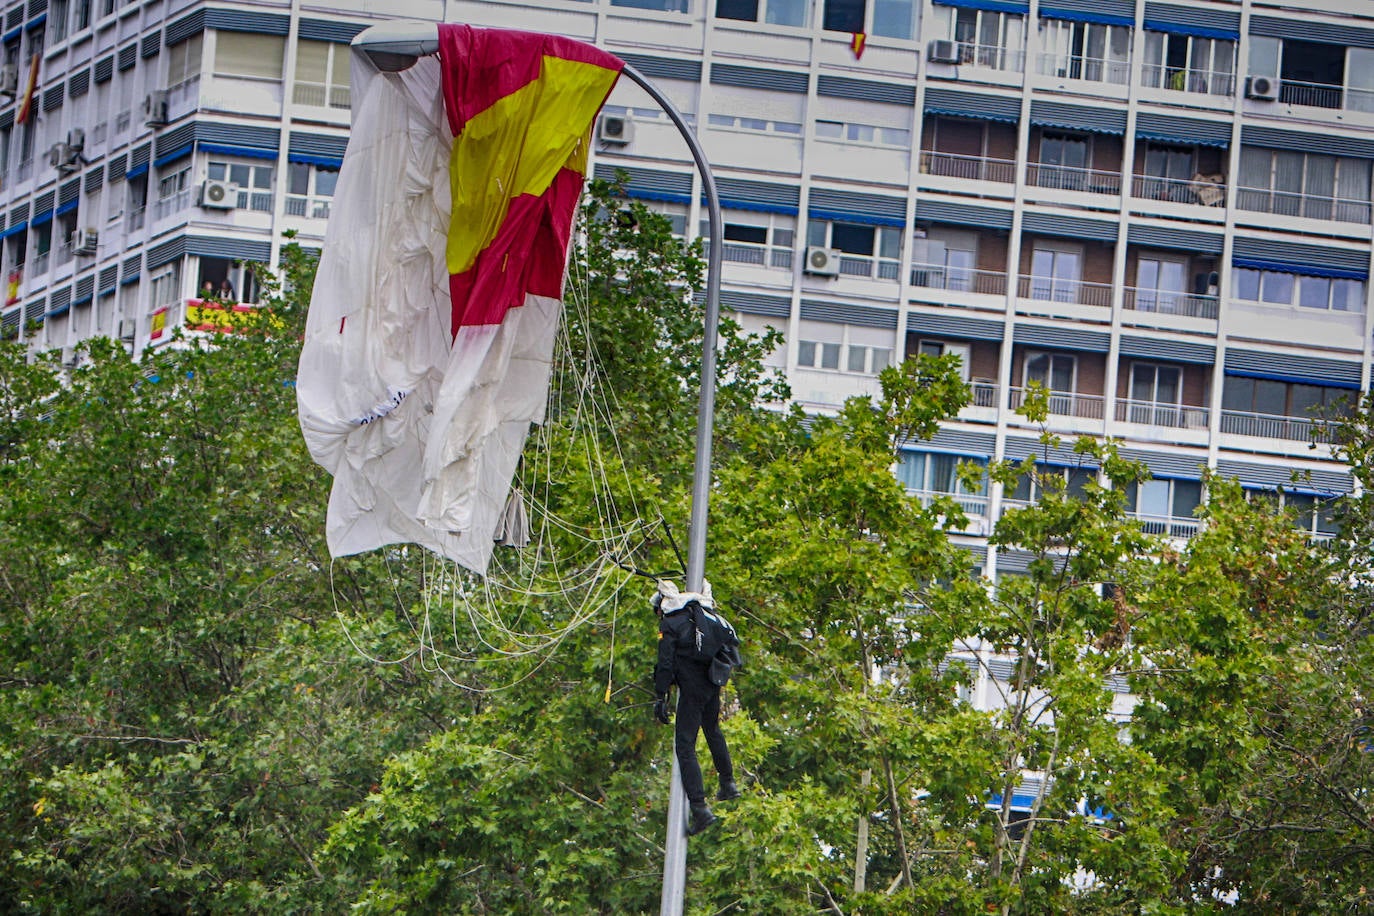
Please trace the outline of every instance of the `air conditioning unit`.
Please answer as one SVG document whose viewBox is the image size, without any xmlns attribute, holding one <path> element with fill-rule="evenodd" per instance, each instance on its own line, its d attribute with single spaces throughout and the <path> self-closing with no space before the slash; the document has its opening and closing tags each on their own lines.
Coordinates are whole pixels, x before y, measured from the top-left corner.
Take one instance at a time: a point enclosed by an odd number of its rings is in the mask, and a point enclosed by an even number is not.
<svg viewBox="0 0 1374 916">
<path fill-rule="evenodd" d="M 68 131 L 66 145 L 78 153 L 83 152 L 86 138 L 84 129 L 78 128 L 73 128 Z"/>
<path fill-rule="evenodd" d="M 1266 76 L 1250 76 L 1246 78 L 1245 93 L 1248 98 L 1267 101 L 1275 101 L 1278 97 L 1278 82 L 1274 77 Z"/>
<path fill-rule="evenodd" d="M 207 209 L 230 210 L 237 208 L 239 185 L 220 179 L 208 179 L 201 185 L 200 198 L 200 207 Z"/>
<path fill-rule="evenodd" d="M 71 244 L 74 254 L 80 256 L 91 256 L 97 254 L 98 238 L 98 231 L 90 227 L 76 229 L 71 236 Z"/>
<path fill-rule="evenodd" d="M 951 40 L 934 40 L 929 43 L 928 50 L 928 60 L 934 63 L 959 64 L 959 53 L 958 44 Z"/>
<path fill-rule="evenodd" d="M 168 109 L 167 94 L 165 90 L 155 90 L 146 94 L 143 104 L 143 117 L 145 125 L 151 127 L 157 127 L 164 126 L 168 121 Z"/>
<path fill-rule="evenodd" d="M 57 142 L 48 151 L 48 162 L 50 166 L 64 173 L 74 172 L 79 163 L 79 152 L 73 149 L 67 144 L 63 142 Z"/>
<path fill-rule="evenodd" d="M 609 144 L 624 145 L 633 141 L 635 125 L 628 117 L 612 115 L 602 115 L 598 123 L 598 137 L 601 141 Z"/>
<path fill-rule="evenodd" d="M 0 67 L 0 94 L 11 97 L 14 97 L 17 93 L 18 81 L 18 66 L 11 64 Z"/>
<path fill-rule="evenodd" d="M 807 249 L 804 271 L 809 274 L 823 276 L 838 276 L 840 268 L 840 262 L 841 252 L 837 249 L 812 246 Z"/>
</svg>

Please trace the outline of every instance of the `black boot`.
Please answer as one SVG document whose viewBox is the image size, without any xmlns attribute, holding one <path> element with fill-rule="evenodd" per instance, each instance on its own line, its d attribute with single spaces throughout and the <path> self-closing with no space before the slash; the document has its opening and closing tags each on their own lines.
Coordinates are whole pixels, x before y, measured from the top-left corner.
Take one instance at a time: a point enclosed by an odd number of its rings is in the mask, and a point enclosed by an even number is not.
<svg viewBox="0 0 1374 916">
<path fill-rule="evenodd" d="M 714 824 L 717 819 L 709 807 L 704 802 L 698 803 L 692 803 L 690 807 L 691 819 L 685 831 L 688 836 L 694 836 Z"/>
<path fill-rule="evenodd" d="M 740 793 L 736 783 L 732 780 L 726 780 L 721 782 L 719 790 L 715 798 L 719 801 L 728 801 L 736 799 L 740 797 Z"/>
</svg>

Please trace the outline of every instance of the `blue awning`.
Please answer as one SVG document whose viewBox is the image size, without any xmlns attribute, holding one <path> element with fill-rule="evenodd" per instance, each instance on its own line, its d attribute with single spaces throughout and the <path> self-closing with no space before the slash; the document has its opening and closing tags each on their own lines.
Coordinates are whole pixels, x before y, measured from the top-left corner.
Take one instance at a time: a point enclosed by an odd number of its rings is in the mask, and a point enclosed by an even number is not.
<svg viewBox="0 0 1374 916">
<path fill-rule="evenodd" d="M 145 163 L 127 170 L 124 177 L 126 181 L 140 177 L 147 174 L 149 170 L 149 163 Z"/>
<path fill-rule="evenodd" d="M 812 219 L 820 219 L 859 225 L 874 225 L 896 227 L 902 227 L 906 225 L 904 219 L 895 218 L 869 214 L 860 214 L 822 209 L 810 208 L 807 216 Z"/>
<path fill-rule="evenodd" d="M 23 221 L 9 227 L 0 233 L 0 239 L 5 239 L 25 231 L 28 227 L 28 221 Z"/>
<path fill-rule="evenodd" d="M 1135 20 L 1131 17 L 1101 13 L 1040 6 L 1039 11 L 1040 17 L 1054 19 L 1133 27 Z"/>
<path fill-rule="evenodd" d="M 47 14 L 45 13 L 36 17 L 36 18 L 25 24 L 24 28 L 28 31 L 33 31 L 45 25 L 47 18 Z"/>
<path fill-rule="evenodd" d="M 333 170 L 341 169 L 343 159 L 315 155 L 296 153 L 288 153 L 288 162 L 312 165 Z"/>
<path fill-rule="evenodd" d="M 1179 135 L 1173 135 L 1156 131 L 1138 129 L 1136 134 L 1138 138 L 1187 147 L 1196 146 L 1206 146 L 1224 148 L 1229 147 L 1229 143 L 1215 139 L 1197 136 L 1192 138 Z"/>
<path fill-rule="evenodd" d="M 1230 30 L 1188 25 L 1149 19 L 1145 19 L 1143 25 L 1146 30 L 1225 40 L 1239 40 L 1239 32 Z"/>
<path fill-rule="evenodd" d="M 71 306 L 70 303 L 47 312 L 44 315 L 45 319 L 59 316 L 68 312 Z"/>
<path fill-rule="evenodd" d="M 799 214 L 799 208 L 795 205 L 790 206 L 783 204 L 770 203 L 757 201 L 722 198 L 720 202 L 723 209 L 730 209 L 757 212 L 775 213 L 795 216 Z"/>
<path fill-rule="evenodd" d="M 1271 271 L 1302 276 L 1311 276 L 1337 279 L 1368 280 L 1368 272 L 1309 264 L 1296 264 L 1270 260 L 1236 257 L 1231 263 L 1236 267 Z"/>
<path fill-rule="evenodd" d="M 52 210 L 49 210 L 41 214 L 36 215 L 32 218 L 31 225 L 33 226 L 37 226 L 45 224 L 51 221 L 54 214 Z"/>
<path fill-rule="evenodd" d="M 927 104 L 924 108 L 924 113 L 980 120 L 989 120 L 1014 124 L 1019 123 L 1019 116 L 993 111 L 965 110 L 951 106 L 932 105 Z"/>
<path fill-rule="evenodd" d="M 3 43 L 8 43 L 15 38 L 19 37 L 22 32 L 22 26 L 16 26 L 16 27 L 4 33 L 0 38 Z"/>
<path fill-rule="evenodd" d="M 75 198 L 58 206 L 54 213 L 57 215 L 62 215 L 66 213 L 71 212 L 77 209 L 79 203 L 79 199 Z"/>
<path fill-rule="evenodd" d="M 74 300 L 71 304 L 73 306 L 78 306 L 90 303 L 93 299 L 93 294 L 88 294 L 80 298 Z"/>
<path fill-rule="evenodd" d="M 266 159 L 275 160 L 278 156 L 278 151 L 274 149 L 270 150 L 261 148 L 201 142 L 200 147 L 201 152 L 217 153 L 248 158 Z"/>
<path fill-rule="evenodd" d="M 138 272 L 133 273 L 133 274 L 122 277 L 120 281 L 121 286 L 137 282 L 140 278 L 141 274 Z"/>
<path fill-rule="evenodd" d="M 176 161 L 189 155 L 193 152 L 193 144 L 187 144 L 177 149 L 154 160 L 153 165 L 160 168 L 165 165 Z"/>
<path fill-rule="evenodd" d="M 1028 3 L 1011 0 L 934 0 L 935 5 L 1011 13 L 1025 15 L 1028 11 Z"/>
</svg>

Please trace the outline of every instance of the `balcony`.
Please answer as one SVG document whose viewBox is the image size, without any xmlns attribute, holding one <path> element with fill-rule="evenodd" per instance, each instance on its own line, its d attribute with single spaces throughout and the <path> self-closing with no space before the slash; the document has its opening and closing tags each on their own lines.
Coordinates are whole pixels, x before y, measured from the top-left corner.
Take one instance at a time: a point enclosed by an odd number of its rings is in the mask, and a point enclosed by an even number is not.
<svg viewBox="0 0 1374 916">
<path fill-rule="evenodd" d="M 1369 200 L 1361 200 L 1240 186 L 1237 193 L 1237 209 L 1249 211 L 1322 220 L 1330 220 L 1368 225 L 1371 221 L 1371 204 Z"/>
<path fill-rule="evenodd" d="M 154 206 L 154 221 L 164 219 L 189 208 L 191 199 L 191 189 L 182 189 L 169 196 L 159 199 Z"/>
<path fill-rule="evenodd" d="M 1191 294 L 1163 290 L 1126 287 L 1124 291 L 1123 304 L 1126 310 L 1208 319 L 1216 319 L 1218 315 L 1218 297 L 1214 295 Z"/>
<path fill-rule="evenodd" d="M 934 500 L 939 497 L 947 497 L 954 500 L 971 520 L 986 518 L 988 511 L 988 497 L 984 495 L 974 495 L 962 493 L 917 489 L 908 489 L 907 494 L 918 499 L 924 507 L 929 507 Z"/>
<path fill-rule="evenodd" d="M 1198 174 L 1191 179 L 1183 179 L 1141 175 L 1133 176 L 1130 195 L 1135 198 L 1216 207 L 1224 205 L 1226 193 L 1225 176 L 1219 174 L 1210 176 Z"/>
<path fill-rule="evenodd" d="M 1120 421 L 1171 429 L 1207 429 L 1209 416 L 1209 409 L 1205 407 L 1138 400 L 1123 399 L 1116 402 L 1116 419 Z"/>
<path fill-rule="evenodd" d="M 1026 183 L 1033 187 L 1078 191 L 1090 193 L 1115 195 L 1121 192 L 1121 172 L 1039 163 L 1027 163 Z"/>
<path fill-rule="evenodd" d="M 896 259 L 868 256 L 841 252 L 839 275 L 847 277 L 870 278 L 884 280 L 897 280 L 900 275 L 900 261 Z"/>
<path fill-rule="evenodd" d="M 138 207 L 129 211 L 127 219 L 127 227 L 130 232 L 139 230 L 144 227 L 146 218 L 146 207 Z"/>
<path fill-rule="evenodd" d="M 769 268 L 792 269 L 794 253 L 790 248 L 757 243 L 727 241 L 722 244 L 722 261 Z M 704 251 L 709 252 L 710 242 L 703 239 Z"/>
<path fill-rule="evenodd" d="M 1297 441 L 1326 443 L 1330 441 L 1330 431 L 1327 424 L 1323 421 L 1300 417 L 1270 415 L 1232 410 L 1222 410 L 1220 427 L 1221 432 L 1256 437 Z"/>
<path fill-rule="evenodd" d="M 1133 516 L 1140 524 L 1141 529 L 1144 533 L 1180 539 L 1189 539 L 1199 531 L 1200 523 L 1198 519 L 1173 516 L 1158 516 L 1146 514 L 1137 514 Z"/>
<path fill-rule="evenodd" d="M 1149 88 L 1222 96 L 1232 96 L 1235 90 L 1235 76 L 1233 72 L 1201 69 L 1185 69 L 1172 67 L 1162 64 L 1145 64 L 1142 69 L 1142 85 Z"/>
<path fill-rule="evenodd" d="M 1097 57 L 1077 56 L 1066 57 L 1058 54 L 1048 53 L 1039 55 L 1037 71 L 1039 75 L 1064 79 L 1071 79 L 1125 86 L 1129 84 L 1130 64 L 1125 61 Z"/>
<path fill-rule="evenodd" d="M 998 384 L 993 380 L 976 378 L 970 381 L 971 400 L 967 406 L 977 408 L 996 408 L 1000 400 Z"/>
<path fill-rule="evenodd" d="M 911 272 L 911 285 L 915 287 L 1004 296 L 1006 292 L 1006 274 L 1002 272 L 952 267 L 940 264 L 913 264 Z"/>
<path fill-rule="evenodd" d="M 1280 82 L 1279 100 L 1281 103 L 1311 107 L 1331 109 L 1340 109 L 1344 107 L 1343 103 L 1344 87 L 1340 85 L 1307 82 L 1283 78 Z"/>
<path fill-rule="evenodd" d="M 1018 299 L 1034 302 L 1048 302 L 1083 305 L 1100 308 L 1111 308 L 1112 284 L 1088 282 L 1059 278 L 1023 275 L 1018 278 Z"/>
<path fill-rule="evenodd" d="M 285 200 L 285 214 L 289 216 L 325 219 L 329 218 L 332 198 L 326 197 L 299 195 L 288 195 Z"/>
<path fill-rule="evenodd" d="M 74 250 L 69 239 L 64 239 L 56 248 L 53 262 L 54 266 L 60 266 L 72 262 L 74 255 Z"/>
<path fill-rule="evenodd" d="M 295 104 L 317 107 L 325 107 L 344 110 L 351 109 L 351 92 L 349 86 L 333 86 L 325 84 L 297 81 L 294 85 L 292 99 Z"/>
<path fill-rule="evenodd" d="M 1105 398 L 1099 395 L 1089 395 L 1072 392 L 1050 391 L 1048 395 L 1048 408 L 1051 415 L 1097 420 L 1103 419 Z M 1026 389 L 1015 387 L 1010 389 L 1010 408 L 1014 410 L 1019 409 L 1025 402 Z"/>
<path fill-rule="evenodd" d="M 1025 51 L 1011 50 L 995 45 L 986 45 L 967 42 L 959 42 L 959 63 L 963 65 L 981 67 L 989 69 L 1016 72 L 1024 72 Z"/>
<path fill-rule="evenodd" d="M 986 181 L 1011 184 L 1015 181 L 1016 164 L 1014 161 L 956 154 L 937 151 L 923 151 L 921 155 L 920 170 L 923 174 L 977 181 Z"/>
<path fill-rule="evenodd" d="M 29 263 L 31 268 L 31 275 L 36 276 L 47 273 L 50 265 L 50 253 L 47 251 L 36 253 Z"/>
</svg>

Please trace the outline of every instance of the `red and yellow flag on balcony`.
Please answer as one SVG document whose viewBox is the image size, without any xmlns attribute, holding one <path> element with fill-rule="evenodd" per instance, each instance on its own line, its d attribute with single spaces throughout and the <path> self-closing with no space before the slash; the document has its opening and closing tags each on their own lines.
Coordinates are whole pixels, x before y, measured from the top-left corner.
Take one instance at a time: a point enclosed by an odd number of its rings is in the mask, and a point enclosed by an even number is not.
<svg viewBox="0 0 1374 916">
<path fill-rule="evenodd" d="M 22 125 L 27 123 L 32 116 L 35 103 L 35 97 L 41 58 L 40 54 L 34 53 L 31 58 L 28 77 L 24 93 L 15 117 L 15 123 Z"/>
<path fill-rule="evenodd" d="M 361 59 L 355 61 L 353 127 L 336 191 L 308 321 L 297 386 L 300 421 L 313 457 L 335 476 L 326 529 L 332 555 L 353 554 L 395 542 L 416 542 L 483 573 L 530 424 L 542 422 L 572 225 L 584 180 L 592 124 L 624 64 L 590 45 L 557 36 L 440 24 L 437 54 L 400 73 L 380 73 Z"/>
</svg>

